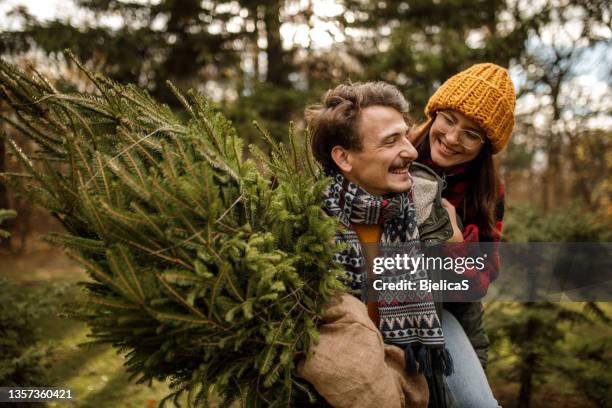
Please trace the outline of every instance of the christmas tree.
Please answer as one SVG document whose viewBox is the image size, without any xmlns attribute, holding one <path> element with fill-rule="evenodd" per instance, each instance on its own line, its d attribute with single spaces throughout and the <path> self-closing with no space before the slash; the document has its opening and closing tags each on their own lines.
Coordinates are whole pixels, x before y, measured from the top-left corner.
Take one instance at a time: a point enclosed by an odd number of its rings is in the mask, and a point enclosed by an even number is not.
<svg viewBox="0 0 612 408">
<path fill-rule="evenodd" d="M 39 150 L 28 157 L 12 139 L 4 135 L 9 148 L 27 170 L 22 174 L 2 174 L 2 182 L 49 211 L 64 225 L 66 233 L 50 235 L 48 239 L 65 247 L 83 266 L 92 279 L 84 284 L 89 300 L 79 315 L 89 323 L 95 341 L 109 343 L 125 353 L 127 368 L 139 382 L 170 379 L 174 392 L 164 401 L 186 399 L 192 405 L 251 406 L 289 406 L 313 397 L 308 384 L 293 375 L 296 360 L 304 356 L 317 336 L 316 323 L 323 306 L 342 286 L 336 278 L 340 271 L 329 263 L 336 249 L 332 243 L 337 224 L 323 213 L 321 194 L 327 182 L 313 160 L 306 143 L 297 143 L 290 128 L 288 146 L 276 142 L 262 129 L 261 134 L 271 153 L 252 147 L 249 155 L 229 121 L 198 93 L 181 94 L 169 84 L 187 114 L 177 113 L 158 103 L 138 87 L 121 85 L 91 72 L 75 61 L 98 90 L 92 94 L 59 92 L 47 79 L 34 71 L 33 77 L 5 62 L 0 62 L 0 90 L 2 100 L 12 108 L 11 114 L 3 114 L 2 119 L 39 146 Z"/>
</svg>

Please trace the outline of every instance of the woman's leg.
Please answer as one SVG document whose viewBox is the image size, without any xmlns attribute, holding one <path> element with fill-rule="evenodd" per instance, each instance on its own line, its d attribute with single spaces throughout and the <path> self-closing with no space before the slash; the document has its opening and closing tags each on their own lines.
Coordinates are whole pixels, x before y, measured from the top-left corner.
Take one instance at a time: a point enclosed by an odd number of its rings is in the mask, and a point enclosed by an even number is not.
<svg viewBox="0 0 612 408">
<path fill-rule="evenodd" d="M 443 310 L 442 323 L 443 332 L 445 337 L 446 346 L 453 360 L 454 373 L 446 378 L 447 385 L 454 398 L 457 402 L 459 408 L 497 408 L 499 405 L 493 395 L 485 374 L 478 358 L 470 342 L 463 329 L 455 317 L 448 310 Z"/>
</svg>

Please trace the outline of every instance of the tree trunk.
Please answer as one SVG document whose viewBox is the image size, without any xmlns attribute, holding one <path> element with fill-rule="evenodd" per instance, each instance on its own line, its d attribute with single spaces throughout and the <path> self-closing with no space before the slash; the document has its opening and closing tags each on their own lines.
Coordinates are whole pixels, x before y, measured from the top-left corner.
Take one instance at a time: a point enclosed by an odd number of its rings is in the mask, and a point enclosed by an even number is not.
<svg viewBox="0 0 612 408">
<path fill-rule="evenodd" d="M 547 167 L 544 174 L 542 193 L 543 209 L 548 210 L 552 208 L 559 207 L 559 203 L 563 200 L 563 186 L 564 180 L 561 168 L 561 155 L 564 141 L 560 129 L 551 127 L 547 140 L 546 153 L 547 151 Z M 552 102 L 553 115 L 551 125 L 558 126 L 561 120 L 560 91 L 566 72 L 561 72 L 558 76 L 547 82 L 551 89 L 550 95 Z"/>
<path fill-rule="evenodd" d="M 518 401 L 518 406 L 522 408 L 530 408 L 532 393 L 533 395 L 533 375 L 537 362 L 538 356 L 532 349 L 537 323 L 533 318 L 529 318 L 526 324 L 525 336 L 523 340 L 524 346 L 527 350 L 521 362 L 519 376 L 520 387 Z M 528 308 L 533 307 L 533 303 L 528 302 L 525 307 Z"/>
<path fill-rule="evenodd" d="M 520 389 L 518 401 L 518 406 L 522 408 L 530 408 L 531 396 L 533 391 L 532 388 L 532 375 L 533 375 L 532 371 L 533 367 L 529 364 L 534 364 L 536 359 L 534 354 L 529 354 L 524 361 L 520 373 Z"/>
<path fill-rule="evenodd" d="M 267 70 L 266 81 L 278 87 L 283 87 L 289 85 L 288 74 L 288 65 L 286 59 L 286 54 L 282 47 L 282 39 L 280 31 L 281 24 L 280 19 L 280 11 L 282 2 L 278 1 L 272 1 L 265 5 L 264 20 L 266 28 L 267 50 L 266 49 L 267 61 Z"/>
<path fill-rule="evenodd" d="M 549 175 L 549 168 L 547 165 L 547 169 L 542 172 L 541 177 L 541 191 L 540 189 L 541 195 L 541 206 L 544 211 L 548 211 L 550 209 L 549 204 L 549 187 L 548 183 Z"/>
<path fill-rule="evenodd" d="M 588 172 L 585 175 L 584 168 L 585 167 L 577 156 L 575 147 L 579 145 L 579 140 L 575 135 L 568 135 L 569 141 L 568 145 L 574 147 L 567 150 L 566 154 L 571 165 L 571 172 L 573 176 L 571 179 L 571 192 L 572 198 L 581 197 L 587 207 L 594 210 L 596 206 L 592 198 L 591 184 L 589 182 Z"/>
<path fill-rule="evenodd" d="M 8 191 L 5 185 L 0 182 L 0 209 L 9 209 Z M 6 149 L 4 139 L 0 139 L 0 173 L 5 172 L 5 157 Z M 2 248 L 11 249 L 11 241 L 10 237 L 6 238 L 0 238 L 0 247 Z M 8 229 L 7 226 L 10 226 L 11 220 L 7 220 L 4 225 L 4 229 Z"/>
</svg>

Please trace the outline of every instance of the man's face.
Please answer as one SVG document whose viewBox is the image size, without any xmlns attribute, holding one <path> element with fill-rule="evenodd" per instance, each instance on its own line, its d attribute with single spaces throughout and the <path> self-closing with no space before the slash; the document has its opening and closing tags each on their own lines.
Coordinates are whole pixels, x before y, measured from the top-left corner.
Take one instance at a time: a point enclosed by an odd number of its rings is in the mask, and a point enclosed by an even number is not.
<svg viewBox="0 0 612 408">
<path fill-rule="evenodd" d="M 409 129 L 401 113 L 394 108 L 383 106 L 370 106 L 361 110 L 358 126 L 358 131 L 362 141 L 362 150 L 346 150 L 346 161 L 343 166 L 338 165 L 347 179 L 361 187 L 371 194 L 380 195 L 402 192 L 409 190 L 412 182 L 408 172 L 409 166 L 417 157 L 417 151 L 409 141 L 407 136 Z"/>
</svg>

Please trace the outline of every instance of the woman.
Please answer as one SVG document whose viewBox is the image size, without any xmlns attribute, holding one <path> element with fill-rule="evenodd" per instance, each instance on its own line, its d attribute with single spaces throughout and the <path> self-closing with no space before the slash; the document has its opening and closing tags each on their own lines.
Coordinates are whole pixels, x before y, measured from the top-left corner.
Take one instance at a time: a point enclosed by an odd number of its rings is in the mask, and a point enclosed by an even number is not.
<svg viewBox="0 0 612 408">
<path fill-rule="evenodd" d="M 506 146 L 514 125 L 515 91 L 507 70 L 495 64 L 485 63 L 474 65 L 448 79 L 431 97 L 425 109 L 428 120 L 410 135 L 419 155 L 418 161 L 430 167 L 442 178 L 444 203 L 451 216 L 454 234 L 451 242 L 463 242 L 469 245 L 454 245 L 452 251 L 454 256 L 467 256 L 480 256 L 473 251 L 476 243 L 491 242 L 487 245 L 485 268 L 481 270 L 473 269 L 466 270 L 462 277 L 470 280 L 470 289 L 484 295 L 490 282 L 497 278 L 500 262 L 497 246 L 501 238 L 504 207 L 504 193 L 492 157 Z M 455 373 L 446 378 L 447 385 L 458 406 L 475 407 L 497 406 L 483 370 L 486 365 L 486 354 L 489 342 L 483 327 L 483 312 L 481 302 L 471 303 L 445 303 L 442 318 L 442 326 L 447 339 L 447 346 L 454 360 Z M 481 367 L 475 357 L 474 352 L 478 357 Z"/>
</svg>

